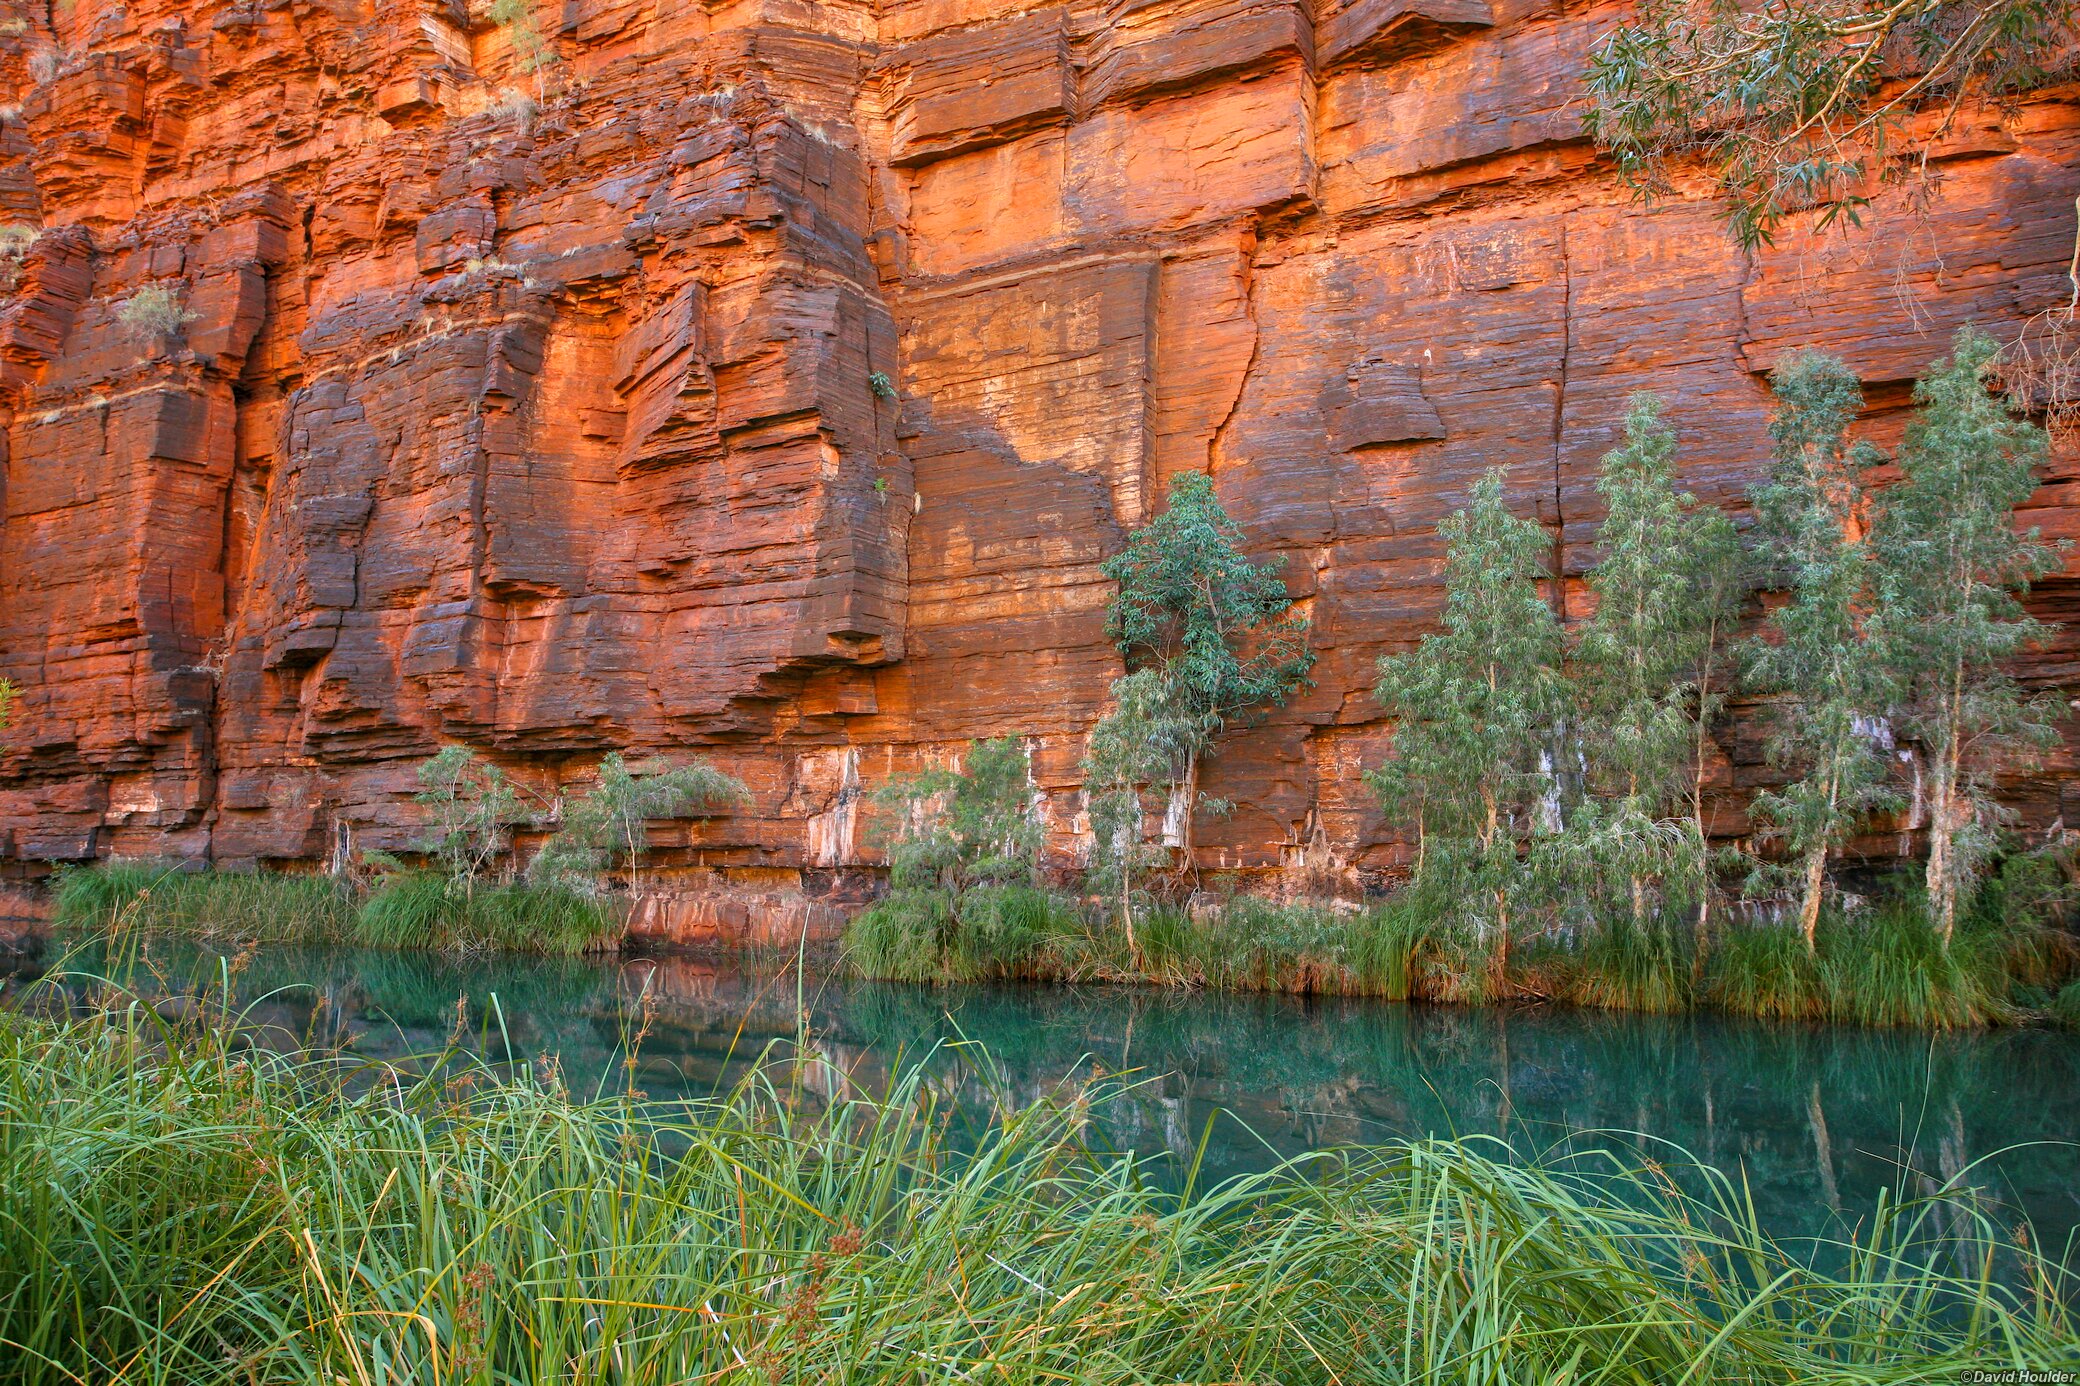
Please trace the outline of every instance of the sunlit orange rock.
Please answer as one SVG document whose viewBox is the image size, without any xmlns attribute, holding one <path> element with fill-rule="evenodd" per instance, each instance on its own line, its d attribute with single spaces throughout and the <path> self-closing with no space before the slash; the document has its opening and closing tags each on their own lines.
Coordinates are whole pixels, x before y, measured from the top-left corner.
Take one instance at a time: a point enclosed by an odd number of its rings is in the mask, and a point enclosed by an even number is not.
<svg viewBox="0 0 2080 1386">
<path fill-rule="evenodd" d="M 1058 864 L 1078 852 L 1080 746 L 1120 665 L 1104 637 L 1101 564 L 1180 470 L 1206 470 L 1262 555 L 1278 558 L 1313 620 L 1317 686 L 1219 750 L 1204 787 L 1238 809 L 1201 829 L 1202 864 L 1349 888 L 1390 875 L 1404 856 L 1358 778 L 1387 742 L 1369 691 L 1375 659 L 1416 640 L 1439 608 L 1437 523 L 1494 464 L 1578 578 L 1597 516 L 1593 471 L 1635 389 L 1666 391 L 1695 489 L 1732 505 L 1760 472 L 1771 362 L 1807 343 L 1844 354 L 1866 379 L 1878 432 L 1896 432 L 1911 378 L 1967 319 L 1999 331 L 2066 297 L 2080 169 L 2080 107 L 2071 89 L 1957 123 L 1923 205 L 1884 193 L 1857 235 L 1790 233 L 1755 257 L 1731 248 L 1703 194 L 1636 206 L 1580 136 L 1582 55 L 1622 9 L 1479 0 L 1163 0 L 1046 6 L 960 0 L 536 0 L 530 23 L 502 28 L 464 0 L 0 0 L 0 220 L 39 232 L 6 266 L 0 345 L 5 525 L 0 534 L 0 670 L 25 689 L 0 765 L 0 855 L 17 874 L 113 852 L 291 863 L 412 841 L 416 764 L 450 740 L 479 747 L 546 802 L 609 751 L 707 756 L 751 787 L 739 812 L 657 829 L 658 868 L 695 892 L 654 910 L 663 933 L 725 933 L 744 908 L 795 923 L 857 896 L 878 852 L 865 797 L 886 778 L 987 734 L 1031 736 Z M 2026 824 L 2080 824 L 2069 754 L 2012 786 Z M 1747 722 L 1724 735 L 1712 776 L 1729 834 L 1760 755 Z M 2055 536 L 2079 532 L 2074 453 L 2061 450 L 2031 518 Z M 2065 637 L 2026 668 L 2049 686 L 2080 684 Z M 2080 605 L 2063 577 L 2034 599 L 2054 619 Z"/>
</svg>

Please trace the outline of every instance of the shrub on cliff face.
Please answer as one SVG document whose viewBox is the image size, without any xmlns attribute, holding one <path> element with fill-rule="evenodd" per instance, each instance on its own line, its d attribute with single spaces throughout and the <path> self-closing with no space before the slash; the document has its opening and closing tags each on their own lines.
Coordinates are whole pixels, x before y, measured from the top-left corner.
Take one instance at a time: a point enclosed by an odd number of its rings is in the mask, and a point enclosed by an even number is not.
<svg viewBox="0 0 2080 1386">
<path fill-rule="evenodd" d="M 1922 0 L 1901 4 L 1835 0 L 1786 0 L 1767 6 L 1707 5 L 1651 0 L 1596 45 L 1588 67 L 1585 128 L 1611 156 L 1621 176 L 1642 196 L 1662 195 L 1675 187 L 1675 171 L 1700 162 L 1717 177 L 1732 235 L 1745 248 L 1769 244 L 1783 218 L 1816 209 L 1821 228 L 1840 217 L 1854 223 L 1880 184 L 1926 174 L 1926 149 L 1951 129 L 1948 119 L 1916 121 L 1925 103 L 1948 104 L 1967 94 L 2003 99 L 2070 76 L 2076 30 L 2073 0 Z"/>
<path fill-rule="evenodd" d="M 511 828 L 522 816 L 520 798 L 500 767 L 484 761 L 465 745 L 451 744 L 420 765 L 416 773 L 421 788 L 413 800 L 431 811 L 432 823 L 416 844 L 417 850 L 435 863 L 447 879 L 466 894 L 509 850 Z"/>
<path fill-rule="evenodd" d="M 1042 825 L 1034 814 L 1030 754 L 1022 738 L 1008 737 L 973 742 L 959 768 L 937 768 L 894 781 L 873 794 L 874 807 L 895 820 L 888 844 L 891 884 L 903 888 L 933 888 L 956 895 L 978 885 L 1029 881 L 1034 873 L 1043 837 Z"/>
<path fill-rule="evenodd" d="M 141 288 L 121 302 L 116 311 L 117 320 L 140 337 L 153 339 L 167 337 L 195 319 L 196 315 L 187 309 L 178 290 L 154 283 Z"/>
</svg>

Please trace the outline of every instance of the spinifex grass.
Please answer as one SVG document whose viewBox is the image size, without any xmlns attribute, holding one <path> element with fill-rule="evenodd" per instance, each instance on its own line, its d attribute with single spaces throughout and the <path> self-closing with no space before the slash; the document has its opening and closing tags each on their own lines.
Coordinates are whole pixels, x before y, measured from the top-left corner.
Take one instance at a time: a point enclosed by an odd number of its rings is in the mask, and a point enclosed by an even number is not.
<svg viewBox="0 0 2080 1386">
<path fill-rule="evenodd" d="M 712 1100 L 662 1103 L 625 1092 L 580 1099 L 563 1090 L 554 1071 L 496 1072 L 450 1055 L 409 1073 L 243 1046 L 231 1015 L 175 1027 L 113 988 L 93 1014 L 0 1018 L 0 1380 L 27 1383 L 340 1383 L 804 1381 L 1762 1382 L 1954 1380 L 1960 1367 L 2047 1366 L 2071 1359 L 2066 1275 L 1959 1204 L 1924 1202 L 1887 1207 L 1854 1245 L 1821 1248 L 1813 1262 L 1763 1238 L 1734 1186 L 1708 1178 L 1700 1201 L 1656 1165 L 1522 1169 L 1472 1143 L 1423 1141 L 1327 1154 L 1215 1188 L 1165 1194 L 1142 1165 L 1087 1144 L 1102 1087 L 1063 1091 L 953 1140 L 927 1064 L 886 1093 L 854 1096 L 837 1073 L 771 1064 Z"/>
</svg>

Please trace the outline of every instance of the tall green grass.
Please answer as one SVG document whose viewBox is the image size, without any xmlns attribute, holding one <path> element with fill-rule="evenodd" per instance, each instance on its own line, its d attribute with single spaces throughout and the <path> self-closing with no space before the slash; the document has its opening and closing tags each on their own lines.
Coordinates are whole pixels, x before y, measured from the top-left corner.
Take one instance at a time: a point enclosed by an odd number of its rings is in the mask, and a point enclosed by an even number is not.
<svg viewBox="0 0 2080 1386">
<path fill-rule="evenodd" d="M 1727 1012 L 1772 1018 L 1945 1028 L 2014 1023 L 2028 1017 L 2015 999 L 2019 987 L 2041 984 L 2057 946 L 2040 926 L 1969 922 L 1946 949 L 1922 913 L 1904 901 L 1848 918 L 1833 914 L 1824 917 L 1811 953 L 1794 928 L 1773 923 L 1727 929 L 1709 962 L 1704 990 L 1707 1003 Z"/>
<path fill-rule="evenodd" d="M 856 917 L 845 932 L 844 947 L 848 964 L 861 975 L 886 980 L 917 982 L 964 982 L 1059 973 L 1058 953 L 1087 934 L 1075 902 L 1032 885 L 980 885 L 958 893 L 918 887 L 897 888 Z"/>
<path fill-rule="evenodd" d="M 872 1096 L 774 1062 L 712 1099 L 672 1103 L 565 1092 L 553 1069 L 492 1070 L 449 1055 L 408 1072 L 241 1046 L 233 1016 L 173 1025 L 116 991 L 94 1014 L 0 1017 L 0 1381 L 24 1383 L 461 1383 L 583 1381 L 635 1386 L 693 1381 L 1858 1382 L 1955 1380 L 1960 1368 L 2047 1367 L 2072 1360 L 2071 1277 L 1966 1203 L 1945 1197 L 1891 1203 L 1850 1243 L 1792 1248 L 1763 1237 L 1739 1188 L 1697 1169 L 1602 1160 L 1523 1168 L 1474 1142 L 1420 1141 L 1334 1152 L 1217 1186 L 1167 1194 L 1137 1161 L 1091 1148 L 1088 1135 L 1109 1089 L 1071 1089 L 954 1142 L 928 1064 Z"/>
<path fill-rule="evenodd" d="M 103 932 L 119 929 L 256 943 L 358 943 L 366 946 L 458 952 L 511 951 L 569 955 L 617 947 L 621 926 L 602 898 L 555 884 L 477 883 L 473 889 L 435 873 L 399 873 L 363 891 L 329 876 L 260 872 L 191 871 L 174 864 L 119 862 L 63 872 L 56 883 L 54 921 L 62 928 Z"/>
<path fill-rule="evenodd" d="M 2067 982 L 2076 969 L 2072 936 L 2026 907 L 2010 881 L 2007 908 L 1983 908 L 1968 917 L 1947 950 L 1911 897 L 1849 915 L 1825 915 L 1813 953 L 1793 927 L 1770 923 L 1723 923 L 1701 957 L 1688 923 L 1626 921 L 1520 940 L 1506 968 L 1498 968 L 1495 950 L 1434 903 L 1409 894 L 1358 911 L 1307 901 L 1279 904 L 1240 894 L 1198 914 L 1157 903 L 1137 920 L 1135 948 L 1111 921 L 1065 897 L 1022 886 L 971 891 L 958 902 L 942 891 L 895 891 L 857 918 L 846 935 L 846 957 L 856 972 L 878 979 L 937 983 L 993 979 L 1142 982 L 1227 991 L 1341 995 L 1452 1003 L 1535 1001 L 1656 1013 L 1706 1009 L 1755 1018 L 1943 1028 L 2010 1024 L 2080 1013 Z"/>
<path fill-rule="evenodd" d="M 357 912 L 353 939 L 364 946 L 458 952 L 493 951 L 531 952 L 567 956 L 612 949 L 620 944 L 620 925 L 600 898 L 558 884 L 478 883 L 472 889 L 436 873 L 410 873 L 385 878 L 372 890 Z"/>
<path fill-rule="evenodd" d="M 105 929 L 121 924 L 153 932 L 270 943 L 344 941 L 353 933 L 356 898 L 349 887 L 328 875 L 186 870 L 174 862 L 114 862 L 60 872 L 55 889 L 55 923 L 71 929 Z"/>
</svg>

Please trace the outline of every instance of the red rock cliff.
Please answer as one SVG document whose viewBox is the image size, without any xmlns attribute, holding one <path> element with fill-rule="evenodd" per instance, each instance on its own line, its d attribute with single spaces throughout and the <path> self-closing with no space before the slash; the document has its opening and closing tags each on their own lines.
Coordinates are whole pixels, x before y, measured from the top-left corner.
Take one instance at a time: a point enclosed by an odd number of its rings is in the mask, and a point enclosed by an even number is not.
<svg viewBox="0 0 2080 1386">
<path fill-rule="evenodd" d="M 1098 565 L 1179 469 L 1204 469 L 1261 551 L 1280 556 L 1314 623 L 1318 687 L 1220 751 L 1206 787 L 1240 808 L 1203 832 L 1205 866 L 1388 869 L 1397 850 L 1358 779 L 1385 739 L 1369 690 L 1374 659 L 1415 639 L 1439 605 L 1437 521 L 1497 462 L 1578 574 L 1598 510 L 1591 479 L 1633 389 L 1668 390 L 1695 489 L 1729 502 L 1758 474 L 1772 361 L 1805 343 L 1846 355 L 1893 427 L 1909 380 L 1968 318 L 1999 330 L 2064 297 L 2080 177 L 2080 99 L 2070 90 L 1962 121 L 1941 140 L 1926 207 L 1881 198 L 1870 235 L 1802 236 L 1751 258 L 1731 249 L 1703 195 L 1637 208 L 1580 138 L 1581 57 L 1621 9 L 1523 0 L 697 0 L 539 0 L 503 25 L 482 0 L 0 0 L 0 219 L 31 228 L 0 323 L 5 528 L 0 540 L 0 669 L 26 689 L 0 779 L 0 852 L 20 862 L 142 852 L 280 862 L 410 838 L 414 766 L 446 740 L 469 742 L 545 793 L 616 748 L 706 753 L 752 786 L 754 806 L 683 830 L 684 859 L 772 883 L 867 862 L 859 788 L 982 734 L 1028 733 L 1061 849 L 1073 851 L 1080 746 L 1116 673 Z M 2080 823 L 2062 759 L 2015 789 L 2029 821 Z M 2032 516 L 2054 535 L 2077 529 L 2068 450 Z M 1732 806 L 1758 757 L 1748 733 L 1729 734 L 1714 779 Z M 2038 681 L 2075 681 L 2069 639 L 2032 662 Z M 139 319 L 154 287 L 178 299 L 169 330 Z M 2035 601 L 2057 617 L 2074 589 L 2053 580 Z"/>
</svg>

